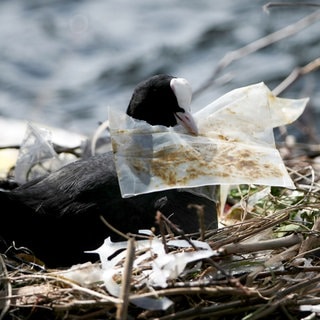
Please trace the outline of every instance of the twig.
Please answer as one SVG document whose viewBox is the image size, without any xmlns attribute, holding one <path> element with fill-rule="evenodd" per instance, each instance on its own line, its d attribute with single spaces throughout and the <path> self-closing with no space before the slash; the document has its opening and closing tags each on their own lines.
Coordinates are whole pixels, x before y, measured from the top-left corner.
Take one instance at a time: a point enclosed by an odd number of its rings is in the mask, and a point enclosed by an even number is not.
<svg viewBox="0 0 320 320">
<path fill-rule="evenodd" d="M 9 145 L 5 146 L 0 146 L 0 150 L 5 149 L 20 149 L 20 145 Z"/>
<path fill-rule="evenodd" d="M 242 319 L 245 320 L 250 320 L 263 319 L 263 318 L 267 319 L 267 316 L 273 313 L 278 306 L 279 304 L 279 302 L 275 303 L 262 305 L 253 312 L 254 313 L 249 314 Z"/>
<path fill-rule="evenodd" d="M 159 226 L 159 228 L 161 236 L 162 242 L 165 252 L 165 253 L 169 253 L 169 249 L 167 243 L 165 235 L 164 220 L 162 218 L 162 213 L 159 211 L 157 211 L 156 216 L 156 220 Z"/>
<path fill-rule="evenodd" d="M 250 243 L 232 243 L 221 247 L 219 250 L 220 251 L 225 254 L 233 254 L 235 253 L 240 254 L 260 251 L 264 250 L 268 250 L 285 247 L 291 246 L 302 242 L 302 236 L 297 234 L 293 234 L 288 236 L 280 238 Z"/>
<path fill-rule="evenodd" d="M 269 8 L 276 7 L 319 7 L 320 5 L 320 4 L 315 3 L 297 2 L 291 3 L 293 2 L 269 2 L 263 6 L 263 10 L 267 12 L 269 12 Z"/>
<path fill-rule="evenodd" d="M 130 300 L 134 300 L 140 298 L 155 297 L 157 298 L 161 296 L 189 295 L 197 295 L 204 294 L 212 296 L 215 296 L 234 295 L 243 297 L 245 295 L 252 297 L 261 297 L 258 291 L 254 289 L 246 288 L 245 292 L 242 288 L 234 287 L 225 287 L 216 285 L 215 287 L 204 286 L 194 287 L 172 288 L 156 290 L 147 293 L 135 294 L 130 296 Z"/>
<path fill-rule="evenodd" d="M 299 291 L 308 287 L 315 284 L 320 283 L 320 276 L 318 276 L 316 277 L 303 281 L 300 281 L 297 283 L 293 285 L 288 288 L 281 291 L 277 293 L 276 297 L 277 299 L 281 299 L 294 292 Z"/>
<path fill-rule="evenodd" d="M 281 82 L 277 87 L 272 90 L 272 93 L 276 96 L 283 92 L 285 90 L 296 81 L 299 77 L 307 74 L 316 70 L 320 67 L 320 57 L 318 57 L 304 66 L 299 68 L 295 68 L 290 74 L 290 75 Z"/>
<path fill-rule="evenodd" d="M 239 242 L 267 229 L 273 227 L 278 224 L 287 220 L 291 211 L 297 210 L 296 206 L 286 208 L 278 211 L 277 214 L 271 215 L 265 218 L 261 219 L 252 219 L 251 221 L 239 223 L 239 224 L 232 226 L 232 229 L 237 229 L 234 236 L 231 236 L 229 231 L 229 236 L 225 239 L 214 241 L 208 242 L 213 249 L 217 249 L 221 247 L 230 243 Z"/>
<path fill-rule="evenodd" d="M 129 298 L 130 294 L 131 281 L 132 271 L 135 253 L 135 239 L 131 237 L 128 241 L 127 252 L 122 279 L 122 283 L 120 297 L 123 301 L 118 304 L 117 309 L 116 319 L 119 320 L 126 320 L 128 315 Z"/>
<path fill-rule="evenodd" d="M 238 300 L 225 303 L 215 304 L 211 306 L 207 307 L 195 307 L 165 316 L 157 319 L 160 320 L 171 320 L 181 319 L 185 320 L 190 319 L 198 319 L 199 315 L 203 316 L 207 319 L 214 319 L 225 318 L 224 316 L 235 314 L 240 314 L 243 312 L 247 312 L 253 309 L 258 307 L 253 304 L 256 302 L 261 302 L 261 299 L 257 298 L 253 299 L 249 299 L 250 303 L 244 306 L 243 300 Z"/>
<path fill-rule="evenodd" d="M 194 244 L 185 234 L 183 230 L 179 228 L 175 225 L 164 215 L 159 211 L 158 211 L 161 217 L 170 227 L 171 228 L 180 236 L 190 244 L 193 249 L 198 250 L 198 249 Z"/>
<path fill-rule="evenodd" d="M 205 231 L 206 231 L 204 219 L 204 207 L 203 205 L 191 204 L 187 206 L 189 207 L 187 208 L 193 208 L 196 210 L 198 217 L 199 224 L 200 240 L 203 241 L 204 241 L 205 237 Z"/>
<path fill-rule="evenodd" d="M 33 275 L 22 276 L 11 278 L 9 277 L 10 280 L 15 280 L 15 281 L 23 279 L 39 279 L 52 280 L 60 282 L 69 285 L 72 289 L 77 290 L 80 292 L 82 292 L 94 297 L 100 299 L 104 302 L 115 304 L 120 302 L 121 301 L 117 298 L 104 294 L 102 294 L 96 291 L 83 287 L 80 285 L 78 285 L 74 282 L 65 278 L 58 276 L 47 275 L 39 274 L 31 274 Z M 10 300 L 13 297 L 8 297 L 6 298 Z M 15 299 L 19 296 L 14 296 Z"/>
<path fill-rule="evenodd" d="M 113 226 L 101 215 L 100 218 L 107 227 L 109 228 L 114 232 L 121 236 L 127 240 L 131 239 L 130 238 L 129 236 L 121 232 L 121 231 L 117 229 Z"/>
<path fill-rule="evenodd" d="M 303 256 L 307 254 L 306 253 L 315 248 L 319 249 L 320 239 L 318 234 L 316 233 L 311 233 L 311 235 L 306 238 L 301 245 L 299 252 L 299 256 Z M 318 217 L 315 221 L 313 226 L 312 229 L 314 231 L 320 231 L 320 217 Z"/>
<path fill-rule="evenodd" d="M 1 277 L 2 281 L 1 282 L 1 292 L 2 290 L 4 294 L 9 297 L 12 295 L 12 289 L 11 284 L 8 278 L 8 276 L 7 269 L 1 254 L 0 255 L 0 259 Z M 10 299 L 6 299 L 5 301 L 0 301 L 1 311 L 0 316 L 0 320 L 2 320 L 5 316 L 10 306 Z"/>
<path fill-rule="evenodd" d="M 94 133 L 91 143 L 91 155 L 93 156 L 95 155 L 97 142 L 100 137 L 109 127 L 109 120 L 105 120 L 107 121 L 102 122 L 98 127 Z"/>
<path fill-rule="evenodd" d="M 207 89 L 214 83 L 217 76 L 221 71 L 233 62 L 242 58 L 250 54 L 286 38 L 295 34 L 309 26 L 315 22 L 320 19 L 320 11 L 316 11 L 311 14 L 305 17 L 294 23 L 287 26 L 268 35 L 250 43 L 241 48 L 227 53 L 219 62 L 212 75 L 194 92 L 193 96 L 196 97 L 201 93 Z"/>
</svg>

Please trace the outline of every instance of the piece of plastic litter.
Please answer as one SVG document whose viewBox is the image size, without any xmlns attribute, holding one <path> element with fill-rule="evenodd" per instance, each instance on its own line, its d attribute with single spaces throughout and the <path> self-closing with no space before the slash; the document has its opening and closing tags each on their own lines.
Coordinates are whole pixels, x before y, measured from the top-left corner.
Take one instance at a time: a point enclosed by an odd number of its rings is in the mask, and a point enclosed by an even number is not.
<svg viewBox="0 0 320 320">
<path fill-rule="evenodd" d="M 61 167 L 61 162 L 53 147 L 51 132 L 44 128 L 38 128 L 30 123 L 28 123 L 24 139 L 20 147 L 15 169 L 15 180 L 21 184 L 55 170 Z M 35 168 L 36 166 L 36 170 L 32 170 Z"/>
<path fill-rule="evenodd" d="M 275 146 L 273 128 L 291 123 L 302 114 L 309 99 L 287 99 L 275 97 L 264 83 L 259 83 L 230 91 L 193 115 L 199 130 L 199 136 L 188 135 L 181 126 L 170 127 L 160 126 L 151 126 L 144 121 L 136 120 L 113 109 L 109 108 L 109 121 L 112 144 L 122 197 L 129 197 L 145 193 L 175 188 L 189 190 L 205 186 L 247 184 L 278 186 L 295 189 L 295 185 L 289 175 L 278 151 Z"/>
<path fill-rule="evenodd" d="M 198 250 L 200 251 L 186 252 L 180 252 L 173 254 L 165 254 L 156 258 L 152 264 L 152 271 L 149 275 L 149 284 L 153 286 L 158 286 L 164 288 L 166 288 L 168 285 L 167 281 L 176 279 L 185 269 L 187 264 L 191 262 L 203 259 L 208 258 L 216 254 L 216 252 L 212 250 Z"/>
<path fill-rule="evenodd" d="M 199 249 L 192 251 L 183 251 L 183 249 L 192 247 L 186 240 L 170 240 L 167 244 L 172 247 L 176 247 L 177 251 L 166 253 L 164 249 L 163 244 L 159 238 L 155 237 L 146 240 L 136 240 L 136 252 L 143 250 L 145 251 L 136 256 L 133 263 L 133 268 L 139 268 L 143 271 L 133 277 L 135 282 L 141 285 L 160 287 L 165 288 L 168 284 L 168 280 L 176 279 L 181 273 L 186 272 L 188 263 L 218 255 L 217 251 L 211 249 L 209 245 L 205 242 L 197 240 L 192 240 L 193 244 Z M 114 296 L 119 297 L 121 290 L 121 283 L 116 282 L 116 277 L 122 274 L 123 270 L 123 266 L 118 264 L 121 260 L 125 259 L 126 255 L 127 241 L 117 242 L 112 242 L 108 237 L 102 246 L 95 250 L 89 252 L 99 254 L 101 262 L 101 276 L 108 292 Z M 119 250 L 123 250 L 122 252 L 116 255 Z M 143 267 L 148 265 L 148 269 Z"/>
<path fill-rule="evenodd" d="M 136 298 L 130 299 L 130 302 L 141 308 L 148 310 L 162 310 L 162 311 L 166 310 L 173 305 L 173 301 L 166 297 L 153 298 L 145 297 L 140 297 Z"/>
<path fill-rule="evenodd" d="M 151 292 L 153 287 L 160 287 L 164 288 L 168 286 L 168 280 L 176 280 L 179 276 L 198 271 L 201 266 L 201 260 L 218 254 L 218 252 L 210 248 L 209 244 L 203 241 L 195 240 L 191 241 L 199 250 L 193 250 L 189 241 L 178 239 L 169 240 L 166 244 L 170 247 L 175 247 L 176 250 L 166 254 L 162 241 L 148 230 L 141 230 L 141 234 L 151 235 L 149 240 L 137 240 L 135 245 L 136 255 L 134 259 L 133 266 L 134 270 L 141 270 L 141 272 L 133 272 L 131 276 L 133 286 L 150 288 Z M 62 276 L 85 286 L 89 286 L 98 282 L 103 282 L 108 293 L 115 297 L 119 297 L 121 290 L 121 280 L 124 270 L 123 263 L 119 263 L 127 256 L 127 241 L 113 242 L 108 237 L 101 246 L 95 250 L 86 252 L 93 253 L 98 253 L 102 264 L 93 264 L 90 262 L 73 266 L 69 269 L 60 271 L 53 272 L 54 275 Z M 144 297 L 135 296 L 130 298 L 130 302 L 141 308 L 148 310 L 167 310 L 174 303 L 166 297 Z M 191 262 L 195 262 L 199 259 L 199 262 L 189 266 L 187 265 Z"/>
<path fill-rule="evenodd" d="M 23 140 L 21 144 L 15 166 L 15 180 L 20 184 L 24 183 L 54 171 L 71 162 L 76 160 L 76 156 L 69 153 L 62 153 L 58 154 L 54 149 L 54 145 L 57 140 L 53 138 L 52 132 L 47 128 L 38 126 L 31 123 L 27 122 L 26 132 Z M 59 140 L 64 138 L 66 142 L 64 145 L 70 147 L 77 137 L 80 142 L 80 137 L 78 137 L 74 134 L 59 129 L 55 129 L 54 132 L 59 138 Z"/>
</svg>

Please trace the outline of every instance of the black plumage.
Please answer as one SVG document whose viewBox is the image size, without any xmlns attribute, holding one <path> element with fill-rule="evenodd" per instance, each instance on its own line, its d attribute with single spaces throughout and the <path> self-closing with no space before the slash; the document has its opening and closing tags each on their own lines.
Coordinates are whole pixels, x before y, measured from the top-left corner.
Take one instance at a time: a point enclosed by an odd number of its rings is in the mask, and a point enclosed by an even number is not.
<svg viewBox="0 0 320 320">
<path fill-rule="evenodd" d="M 198 232 L 198 219 L 195 208 L 191 204 L 203 206 L 206 225 L 212 224 L 216 228 L 216 218 L 215 203 L 205 198 L 184 191 L 170 190 L 141 195 L 130 198 L 121 198 L 112 151 L 71 163 L 54 172 L 24 184 L 12 190 L 0 192 L 1 214 L 0 235 L 3 252 L 14 240 L 16 247 L 23 246 L 29 248 L 35 255 L 49 266 L 65 266 L 90 260 L 97 260 L 98 256 L 83 252 L 96 249 L 102 244 L 104 239 L 111 235 L 113 240 L 120 240 L 118 235 L 114 234 L 101 220 L 100 214 L 116 228 L 125 233 L 130 232 L 136 233 L 140 228 L 150 228 L 155 226 L 155 214 L 159 208 L 166 216 L 170 216 L 170 220 L 186 232 Z M 180 107 L 170 84 L 173 77 L 165 75 L 158 75 L 136 86 L 127 110 L 128 115 L 138 119 L 145 120 L 151 124 L 160 124 L 173 127 L 177 123 L 174 113 L 185 111 Z"/>
<path fill-rule="evenodd" d="M 146 80 L 137 85 L 134 91 L 126 113 L 134 118 L 144 120 L 153 125 L 175 126 L 177 122 L 174 116 L 174 112 L 184 111 L 178 104 L 175 96 L 172 92 L 172 88 L 168 84 L 173 77 L 166 75 L 160 75 Z"/>
</svg>

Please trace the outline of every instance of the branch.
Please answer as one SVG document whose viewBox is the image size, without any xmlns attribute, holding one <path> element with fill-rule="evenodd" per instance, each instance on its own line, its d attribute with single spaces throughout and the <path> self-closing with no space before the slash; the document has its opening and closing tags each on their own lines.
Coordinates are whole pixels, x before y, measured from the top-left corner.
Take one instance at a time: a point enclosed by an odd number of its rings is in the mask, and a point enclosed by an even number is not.
<svg viewBox="0 0 320 320">
<path fill-rule="evenodd" d="M 123 320 L 127 319 L 128 314 L 129 298 L 130 294 L 131 278 L 133 265 L 135 254 L 135 239 L 131 237 L 128 241 L 127 256 L 125 261 L 125 265 L 123 275 L 122 277 L 121 296 L 122 301 L 118 304 L 117 308 L 117 312 L 116 319 L 119 320 Z"/>
<path fill-rule="evenodd" d="M 210 87 L 214 83 L 217 76 L 225 68 L 233 62 L 242 58 L 250 54 L 295 34 L 299 32 L 314 23 L 320 19 L 320 11 L 316 11 L 311 14 L 303 18 L 298 21 L 283 28 L 270 34 L 251 43 L 239 49 L 230 52 L 225 55 L 220 61 L 214 71 L 211 77 L 204 82 L 194 93 L 193 96 L 195 97 Z"/>
<path fill-rule="evenodd" d="M 286 78 L 275 88 L 272 91 L 275 96 L 279 95 L 281 93 L 296 81 L 299 77 L 307 74 L 316 70 L 320 67 L 320 57 L 318 57 L 304 66 L 299 68 L 295 68 L 290 74 L 287 78 Z"/>
<path fill-rule="evenodd" d="M 232 243 L 221 247 L 218 250 L 225 254 L 231 254 L 235 253 L 240 254 L 260 251 L 265 250 L 280 249 L 278 248 L 288 247 L 302 242 L 302 237 L 296 234 L 293 234 L 288 236 L 280 238 L 249 243 Z"/>
</svg>

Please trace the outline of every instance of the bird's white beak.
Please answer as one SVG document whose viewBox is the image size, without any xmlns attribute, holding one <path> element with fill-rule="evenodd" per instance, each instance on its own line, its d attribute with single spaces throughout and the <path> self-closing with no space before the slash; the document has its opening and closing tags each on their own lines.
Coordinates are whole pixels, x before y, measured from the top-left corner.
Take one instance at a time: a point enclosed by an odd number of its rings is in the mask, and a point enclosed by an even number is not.
<svg viewBox="0 0 320 320">
<path fill-rule="evenodd" d="M 176 119 L 178 124 L 179 124 L 186 128 L 188 131 L 189 132 L 195 135 L 198 135 L 198 128 L 193 117 L 192 116 L 190 112 L 186 111 L 184 112 L 178 112 L 174 113 Z"/>
</svg>

